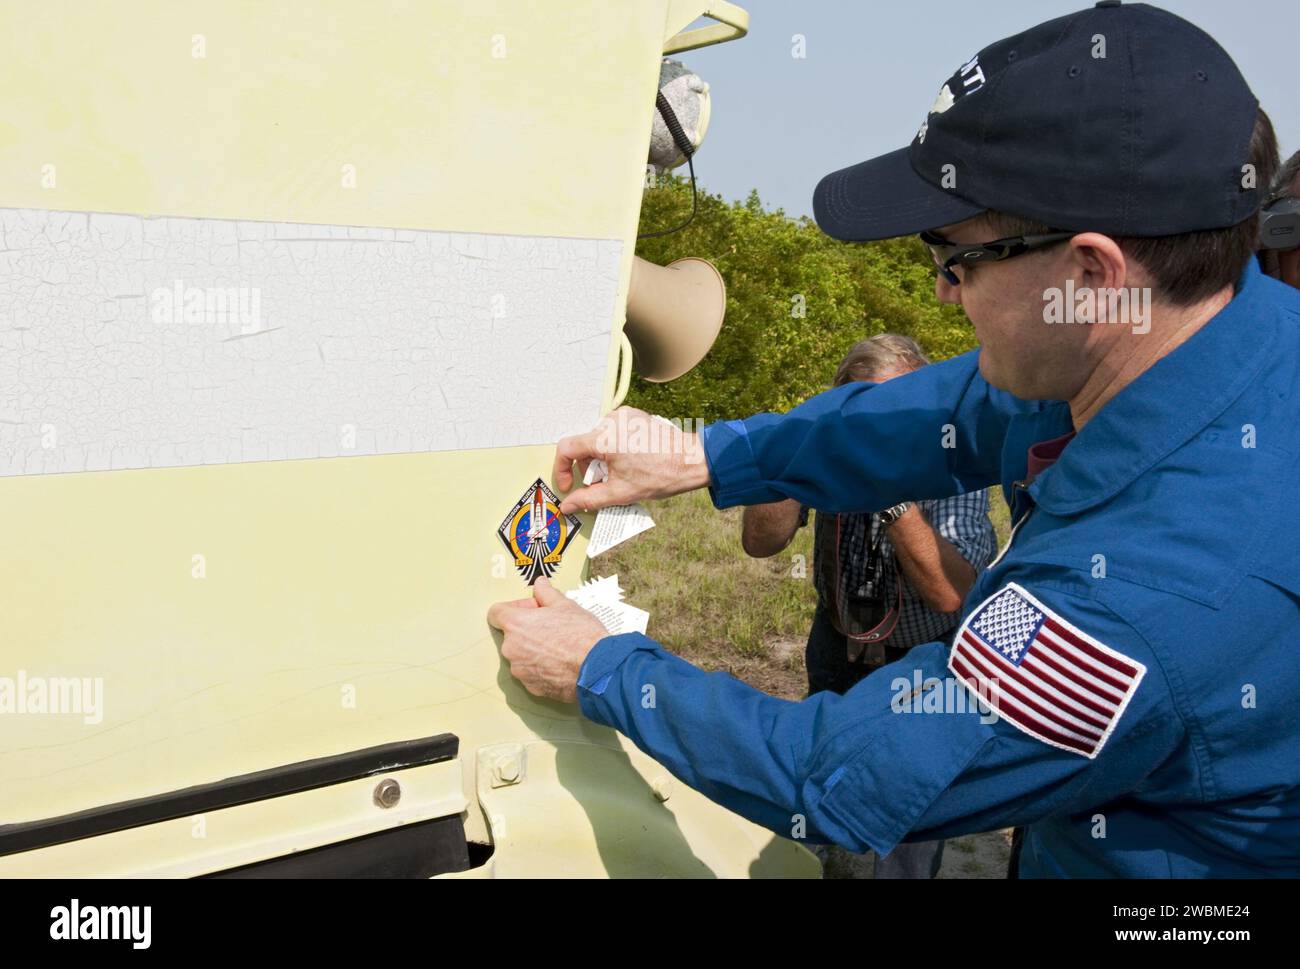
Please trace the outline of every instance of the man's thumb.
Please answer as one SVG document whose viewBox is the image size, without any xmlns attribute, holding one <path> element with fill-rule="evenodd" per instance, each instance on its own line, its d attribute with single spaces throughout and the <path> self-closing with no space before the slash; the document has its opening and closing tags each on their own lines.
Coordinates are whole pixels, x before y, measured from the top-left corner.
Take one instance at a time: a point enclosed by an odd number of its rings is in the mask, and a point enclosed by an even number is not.
<svg viewBox="0 0 1300 969">
<path fill-rule="evenodd" d="M 533 589 L 535 598 L 539 606 L 552 606 L 562 601 L 566 598 L 563 593 L 555 589 L 545 577 L 539 577 L 534 584 Z"/>
</svg>

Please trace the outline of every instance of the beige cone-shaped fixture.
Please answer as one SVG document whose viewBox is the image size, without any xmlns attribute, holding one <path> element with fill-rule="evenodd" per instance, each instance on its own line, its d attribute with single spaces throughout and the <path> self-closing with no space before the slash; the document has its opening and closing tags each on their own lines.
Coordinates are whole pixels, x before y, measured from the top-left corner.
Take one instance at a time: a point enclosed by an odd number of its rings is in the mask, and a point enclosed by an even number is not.
<svg viewBox="0 0 1300 969">
<path fill-rule="evenodd" d="M 624 331 L 633 349 L 633 370 L 650 382 L 667 382 L 682 376 L 702 360 L 716 340 L 725 315 L 725 286 L 717 269 L 706 260 L 690 257 L 676 260 L 664 268 L 635 256 L 628 293 Z"/>
</svg>

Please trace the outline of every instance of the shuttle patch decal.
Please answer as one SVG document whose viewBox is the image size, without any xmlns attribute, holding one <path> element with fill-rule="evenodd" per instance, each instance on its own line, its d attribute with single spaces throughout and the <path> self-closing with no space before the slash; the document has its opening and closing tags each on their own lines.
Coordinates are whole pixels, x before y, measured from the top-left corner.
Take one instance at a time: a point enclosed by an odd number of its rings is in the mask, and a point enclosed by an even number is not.
<svg viewBox="0 0 1300 969">
<path fill-rule="evenodd" d="M 499 526 L 498 535 L 514 558 L 514 564 L 530 587 L 540 575 L 550 578 L 560 563 L 563 553 L 579 530 L 581 523 L 576 516 L 562 514 L 559 509 L 559 500 L 539 477 L 525 492 Z"/>
</svg>

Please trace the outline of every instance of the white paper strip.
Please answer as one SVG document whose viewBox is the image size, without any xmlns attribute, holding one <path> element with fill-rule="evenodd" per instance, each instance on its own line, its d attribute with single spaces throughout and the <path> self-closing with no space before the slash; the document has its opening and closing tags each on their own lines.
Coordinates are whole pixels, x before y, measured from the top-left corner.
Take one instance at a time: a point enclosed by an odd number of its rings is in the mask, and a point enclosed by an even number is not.
<svg viewBox="0 0 1300 969">
<path fill-rule="evenodd" d="M 617 576 L 607 576 L 591 580 L 565 594 L 599 619 L 610 634 L 633 632 L 645 633 L 648 627 L 649 613 L 622 601 L 624 593 L 618 584 Z"/>
<path fill-rule="evenodd" d="M 654 523 L 644 506 L 638 503 L 630 506 L 615 506 L 601 509 L 597 514 L 590 539 L 587 546 L 587 557 L 593 558 L 611 549 L 637 535 L 654 527 Z"/>
<path fill-rule="evenodd" d="M 2 208 L 0 215 L 0 476 L 149 468 L 552 444 L 570 428 L 595 424 L 607 363 L 622 246 L 619 240 L 568 239 Z"/>
</svg>

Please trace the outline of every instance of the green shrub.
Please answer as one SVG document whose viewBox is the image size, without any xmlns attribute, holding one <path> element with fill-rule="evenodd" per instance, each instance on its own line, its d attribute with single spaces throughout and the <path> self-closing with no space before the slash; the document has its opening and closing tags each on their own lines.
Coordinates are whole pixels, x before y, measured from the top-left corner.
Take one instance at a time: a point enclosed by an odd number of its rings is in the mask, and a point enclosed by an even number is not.
<svg viewBox="0 0 1300 969">
<path fill-rule="evenodd" d="M 914 238 L 866 244 L 848 244 L 829 239 L 807 216 L 791 220 L 781 210 L 765 211 L 755 190 L 746 201 L 729 203 L 701 189 L 698 214 L 686 230 L 638 242 L 637 254 L 661 266 L 686 255 L 707 258 L 717 266 L 727 284 L 727 316 L 716 345 L 701 364 L 679 380 L 658 386 L 634 377 L 628 403 L 671 418 L 728 419 L 765 411 L 783 412 L 828 387 L 840 361 L 854 343 L 875 334 L 891 330 L 911 336 L 937 361 L 974 348 L 974 335 L 959 307 L 940 304 L 934 297 L 934 269 L 925 248 Z M 640 232 L 650 232 L 680 224 L 691 211 L 690 180 L 670 175 L 644 194 Z"/>
</svg>

